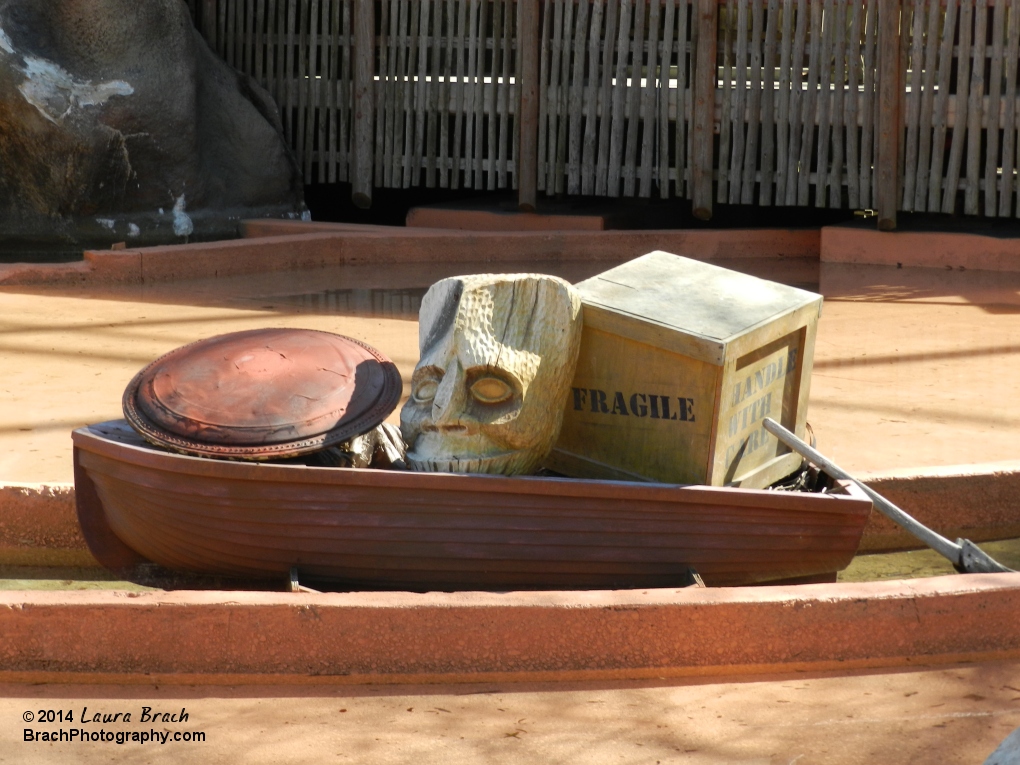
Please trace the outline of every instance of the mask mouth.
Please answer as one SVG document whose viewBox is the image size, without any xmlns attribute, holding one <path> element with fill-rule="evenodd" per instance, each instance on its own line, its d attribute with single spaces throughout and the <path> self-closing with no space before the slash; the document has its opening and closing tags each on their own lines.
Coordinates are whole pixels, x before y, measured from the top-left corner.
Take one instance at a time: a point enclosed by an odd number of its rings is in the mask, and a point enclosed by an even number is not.
<svg viewBox="0 0 1020 765">
<path fill-rule="evenodd" d="M 456 435 L 469 435 L 471 432 L 468 427 L 462 424 L 438 425 L 431 423 L 421 425 L 421 431 L 423 434 L 430 433 L 438 433 Z"/>
</svg>

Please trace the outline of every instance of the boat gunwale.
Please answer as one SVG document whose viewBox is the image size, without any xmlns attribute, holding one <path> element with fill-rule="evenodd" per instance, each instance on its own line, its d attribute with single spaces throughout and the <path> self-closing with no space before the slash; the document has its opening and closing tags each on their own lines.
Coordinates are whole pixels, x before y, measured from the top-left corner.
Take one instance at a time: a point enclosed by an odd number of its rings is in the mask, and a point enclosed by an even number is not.
<svg viewBox="0 0 1020 765">
<path fill-rule="evenodd" d="M 772 491 L 726 487 L 535 476 L 502 476 L 382 470 L 367 468 L 353 469 L 216 460 L 162 451 L 150 446 L 139 446 L 110 438 L 91 429 L 108 423 L 99 423 L 72 431 L 75 448 L 136 466 L 171 473 L 242 482 L 285 483 L 339 487 L 348 486 L 369 489 L 422 490 L 454 494 L 469 493 L 518 494 L 628 500 L 694 502 L 706 504 L 753 505 L 790 511 L 819 512 L 819 502 L 825 502 L 825 511 L 867 516 L 871 511 L 871 501 L 853 484 L 842 486 L 843 494 Z"/>
</svg>

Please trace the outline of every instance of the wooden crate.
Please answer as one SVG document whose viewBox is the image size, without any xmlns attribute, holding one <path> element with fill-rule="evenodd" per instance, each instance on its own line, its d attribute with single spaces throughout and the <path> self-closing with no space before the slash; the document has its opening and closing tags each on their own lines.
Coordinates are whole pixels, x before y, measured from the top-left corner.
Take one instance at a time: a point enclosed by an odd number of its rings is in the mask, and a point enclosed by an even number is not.
<svg viewBox="0 0 1020 765">
<path fill-rule="evenodd" d="M 657 250 L 578 284 L 583 300 L 584 329 L 580 353 L 559 439 L 545 465 L 569 476 L 763 488 L 797 469 L 802 460 L 764 430 L 761 423 L 767 415 L 804 437 L 815 336 L 822 303 L 820 295 Z"/>
</svg>

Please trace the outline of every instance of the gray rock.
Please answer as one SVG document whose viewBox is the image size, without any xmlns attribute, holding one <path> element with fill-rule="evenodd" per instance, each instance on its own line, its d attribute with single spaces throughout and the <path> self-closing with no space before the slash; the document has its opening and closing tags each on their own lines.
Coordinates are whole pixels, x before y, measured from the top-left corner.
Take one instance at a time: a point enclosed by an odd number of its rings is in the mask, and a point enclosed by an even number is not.
<svg viewBox="0 0 1020 765">
<path fill-rule="evenodd" d="M 304 209 L 300 172 L 285 142 L 275 104 L 263 88 L 216 57 L 194 27 L 183 0 L 0 0 L 0 248 L 19 244 L 97 246 L 123 240 L 137 244 L 232 236 L 239 217 L 300 216 Z"/>
<path fill-rule="evenodd" d="M 1011 733 L 989 757 L 983 765 L 1020 765 L 1020 727 Z"/>
</svg>

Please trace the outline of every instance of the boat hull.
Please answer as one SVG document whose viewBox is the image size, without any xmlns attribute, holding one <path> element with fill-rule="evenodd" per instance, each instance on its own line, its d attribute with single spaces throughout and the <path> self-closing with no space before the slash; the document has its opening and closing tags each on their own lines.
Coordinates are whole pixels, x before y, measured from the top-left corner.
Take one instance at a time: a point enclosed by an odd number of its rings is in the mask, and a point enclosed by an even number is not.
<svg viewBox="0 0 1020 765">
<path fill-rule="evenodd" d="M 346 588 L 414 590 L 602 589 L 679 586 L 693 567 L 708 585 L 733 585 L 825 575 L 846 567 L 856 551 L 872 505 L 859 491 L 840 496 L 642 483 L 377 471 L 219 461 L 166 453 L 147 445 L 121 420 L 74 431 L 77 509 L 87 543 L 101 563 L 119 570 L 147 560 L 175 570 L 254 578 L 282 575 L 296 567 L 303 580 L 328 580 Z"/>
</svg>

